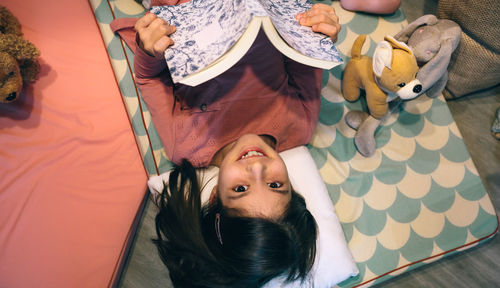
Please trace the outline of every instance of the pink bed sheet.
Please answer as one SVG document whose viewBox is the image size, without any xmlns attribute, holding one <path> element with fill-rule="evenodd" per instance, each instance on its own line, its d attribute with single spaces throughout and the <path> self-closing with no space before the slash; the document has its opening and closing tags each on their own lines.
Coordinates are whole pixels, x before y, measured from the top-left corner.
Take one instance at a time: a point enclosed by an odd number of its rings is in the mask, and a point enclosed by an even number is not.
<svg viewBox="0 0 500 288">
<path fill-rule="evenodd" d="M 1 4 L 13 12 L 20 20 L 25 37 L 34 43 L 41 51 L 39 80 L 26 87 L 24 94 L 15 104 L 0 104 L 0 287 L 106 287 L 112 283 L 136 214 L 145 194 L 147 177 L 106 51 L 88 1 L 68 1 L 2 0 Z"/>
</svg>

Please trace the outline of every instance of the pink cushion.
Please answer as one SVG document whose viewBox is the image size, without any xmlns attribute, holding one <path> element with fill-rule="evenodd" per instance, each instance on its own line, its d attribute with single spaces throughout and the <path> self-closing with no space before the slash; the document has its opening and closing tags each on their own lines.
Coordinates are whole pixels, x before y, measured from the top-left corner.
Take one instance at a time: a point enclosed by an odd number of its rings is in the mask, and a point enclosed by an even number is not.
<svg viewBox="0 0 500 288">
<path fill-rule="evenodd" d="M 25 95 L 15 103 L 0 105 L 0 287 L 106 287 L 112 282 L 135 215 L 146 190 L 146 174 L 102 39 L 88 1 L 34 1 L 2 0 L 2 5 L 7 7 L 20 21 L 25 36 L 41 50 L 41 71 L 36 82 L 26 87 Z"/>
</svg>

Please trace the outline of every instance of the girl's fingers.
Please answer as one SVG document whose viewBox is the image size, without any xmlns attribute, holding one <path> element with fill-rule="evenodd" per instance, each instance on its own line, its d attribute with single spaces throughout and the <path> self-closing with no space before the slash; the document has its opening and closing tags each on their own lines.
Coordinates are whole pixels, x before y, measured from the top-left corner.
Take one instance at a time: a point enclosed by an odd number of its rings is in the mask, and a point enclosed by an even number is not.
<svg viewBox="0 0 500 288">
<path fill-rule="evenodd" d="M 327 15 L 320 13 L 321 14 L 316 14 L 314 15 L 301 18 L 299 21 L 300 24 L 306 26 L 311 26 L 322 23 L 333 25 L 337 23 L 335 21 Z"/>
<path fill-rule="evenodd" d="M 336 42 L 338 33 L 339 33 L 340 29 L 340 25 L 331 25 L 323 23 L 319 23 L 319 24 L 314 25 L 313 24 L 312 29 L 314 32 L 318 32 L 328 36 L 332 39 L 333 42 Z"/>
<path fill-rule="evenodd" d="M 333 19 L 333 20 L 338 22 L 338 18 L 333 7 L 325 4 L 316 4 L 312 6 L 310 10 L 306 11 L 307 12 L 300 13 L 296 16 L 301 16 L 301 17 L 305 16 L 309 17 L 320 14 L 323 14 L 327 15 Z"/>
<path fill-rule="evenodd" d="M 164 33 L 165 35 L 169 35 L 173 33 L 174 31 L 172 27 L 175 27 L 171 25 L 170 25 L 165 21 L 160 18 L 155 18 L 150 24 L 148 28 L 159 33 Z"/>
<path fill-rule="evenodd" d="M 136 31 L 139 31 L 146 28 L 150 25 L 152 21 L 153 21 L 158 18 L 157 17 L 156 15 L 151 13 L 147 13 L 147 14 L 140 18 L 136 23 L 134 27 Z"/>
<path fill-rule="evenodd" d="M 299 13 L 296 17 L 300 24 L 304 26 L 312 27 L 313 31 L 322 33 L 330 37 L 335 42 L 337 38 L 337 35 L 341 28 L 338 22 L 338 17 L 335 13 L 334 9 L 330 6 L 325 4 L 314 4 L 311 9 L 303 13 Z"/>
<path fill-rule="evenodd" d="M 170 25 L 166 22 L 160 18 L 153 14 L 148 13 L 137 21 L 135 27 L 138 34 L 139 43 L 139 47 L 141 48 L 149 54 L 156 57 L 163 57 L 163 53 L 173 42 L 168 36 L 176 31 L 175 26 Z"/>
<path fill-rule="evenodd" d="M 154 43 L 153 48 L 154 56 L 159 58 L 164 57 L 163 55 L 166 49 L 171 45 L 173 45 L 173 41 L 168 37 L 164 36 Z"/>
<path fill-rule="evenodd" d="M 175 26 L 170 25 L 162 20 L 158 18 L 150 24 L 150 25 L 147 29 L 149 30 L 150 36 L 155 41 L 164 36 L 168 36 L 173 33 L 174 33 L 176 29 Z"/>
<path fill-rule="evenodd" d="M 311 9 L 305 12 L 299 13 L 296 17 L 299 21 L 301 25 L 310 26 L 324 22 L 326 23 L 333 24 L 338 23 L 338 17 L 335 13 L 333 7 L 322 4 L 315 4 Z"/>
</svg>

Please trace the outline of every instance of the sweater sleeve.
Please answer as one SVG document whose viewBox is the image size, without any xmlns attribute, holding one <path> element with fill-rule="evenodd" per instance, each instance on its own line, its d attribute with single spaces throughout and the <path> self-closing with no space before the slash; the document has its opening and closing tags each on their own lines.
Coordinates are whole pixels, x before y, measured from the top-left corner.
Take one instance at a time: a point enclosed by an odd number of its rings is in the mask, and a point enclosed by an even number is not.
<svg viewBox="0 0 500 288">
<path fill-rule="evenodd" d="M 112 21 L 111 26 L 112 31 L 119 34 L 120 36 L 134 53 L 134 66 L 135 82 L 139 91 L 149 110 L 153 119 L 155 125 L 158 129 L 158 133 L 163 144 L 166 145 L 171 142 L 169 136 L 172 135 L 171 129 L 172 125 L 172 110 L 174 106 L 173 84 L 169 73 L 167 67 L 165 59 L 159 59 L 149 55 L 139 47 L 137 40 L 137 34 L 134 28 L 137 18 L 120 18 Z M 170 146 L 165 146 L 166 150 Z"/>
<path fill-rule="evenodd" d="M 164 58 L 159 59 L 151 56 L 141 49 L 136 42 L 134 61 L 134 72 L 136 85 L 151 114 L 152 119 L 166 151 L 170 155 L 173 148 L 172 140 L 173 130 L 173 107 L 175 107 L 175 101 L 172 81 Z"/>
<path fill-rule="evenodd" d="M 145 79 L 150 78 L 161 77 L 170 79 L 170 76 L 168 72 L 166 62 L 164 58 L 156 58 L 151 56 L 141 49 L 136 41 L 135 45 L 134 66 L 134 72 L 136 76 L 137 80 Z"/>
</svg>

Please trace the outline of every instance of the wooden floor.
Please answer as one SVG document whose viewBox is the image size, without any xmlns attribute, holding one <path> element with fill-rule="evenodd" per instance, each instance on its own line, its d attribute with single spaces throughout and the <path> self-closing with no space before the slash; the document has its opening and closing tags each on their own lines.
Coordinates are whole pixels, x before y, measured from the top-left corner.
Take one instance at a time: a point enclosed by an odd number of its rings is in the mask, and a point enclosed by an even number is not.
<svg viewBox="0 0 500 288">
<path fill-rule="evenodd" d="M 460 130 L 483 182 L 499 214 L 500 200 L 500 142 L 491 136 L 490 131 L 496 109 L 500 106 L 500 86 L 464 98 L 448 102 L 449 107 Z M 459 253 L 405 274 L 378 285 L 378 287 L 500 287 L 500 237 L 497 236 L 488 242 L 475 248 Z M 172 287 L 168 276 L 168 271 L 162 266 L 158 257 L 151 257 L 157 254 L 156 249 L 149 238 L 155 235 L 153 218 L 155 211 L 153 205 L 149 202 L 145 210 L 145 214 L 139 227 L 139 232 L 125 274 L 119 286 L 128 288 L 151 287 Z M 410 22 L 425 14 L 435 14 L 437 6 L 437 0 L 403 0 L 402 9 Z M 143 267 L 150 267 L 146 271 Z"/>
</svg>

